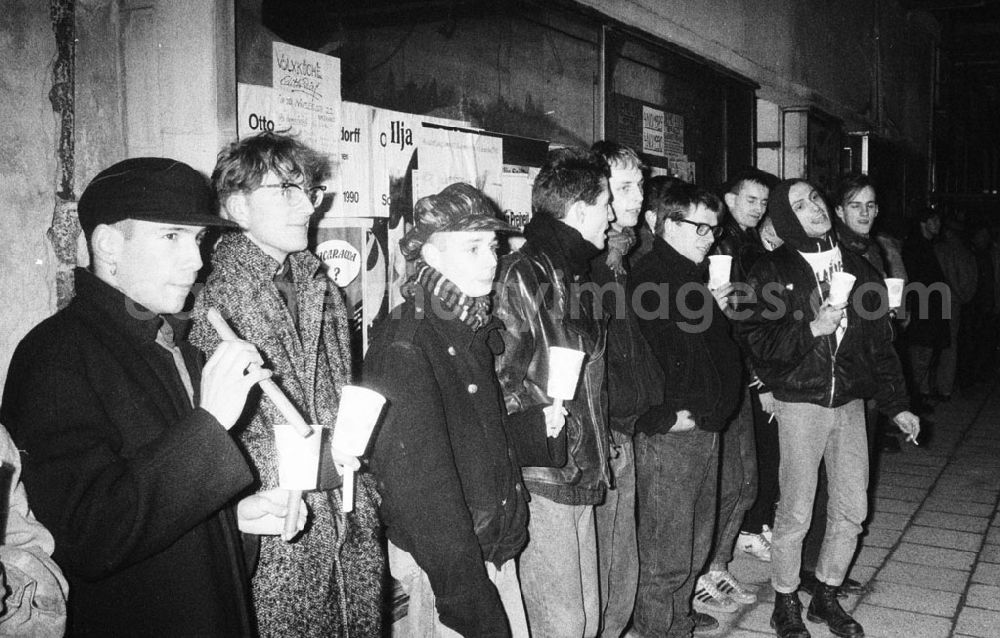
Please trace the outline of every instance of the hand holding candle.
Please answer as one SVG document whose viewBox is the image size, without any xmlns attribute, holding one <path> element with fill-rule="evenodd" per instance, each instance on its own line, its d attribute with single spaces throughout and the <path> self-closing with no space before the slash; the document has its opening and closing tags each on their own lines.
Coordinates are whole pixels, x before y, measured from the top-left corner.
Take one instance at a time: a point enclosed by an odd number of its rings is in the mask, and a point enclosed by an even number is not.
<svg viewBox="0 0 1000 638">
<path fill-rule="evenodd" d="M 285 519 L 285 526 L 282 538 L 289 542 L 298 532 L 299 511 L 303 492 L 316 489 L 318 478 L 320 451 L 322 438 L 318 426 L 307 425 L 314 434 L 303 438 L 291 424 L 275 424 L 274 431 L 278 462 L 278 479 L 279 487 L 289 490 L 288 497 L 288 512 Z"/>
<path fill-rule="evenodd" d="M 565 421 L 559 417 L 564 416 L 563 401 L 572 400 L 575 394 L 585 355 L 582 351 L 550 345 L 549 352 L 549 362 L 548 379 L 546 392 L 553 400 L 553 409 L 547 412 L 547 436 L 554 438 L 558 436 Z"/>
<path fill-rule="evenodd" d="M 341 398 L 331 444 L 334 461 L 343 469 L 342 509 L 345 513 L 353 510 L 354 494 L 354 473 L 357 468 L 356 458 L 363 455 L 368 445 L 371 436 L 386 400 L 384 396 L 379 393 L 364 387 L 348 385 L 341 388 Z M 343 458 L 337 459 L 337 454 L 355 458 L 351 467 L 341 462 Z"/>
</svg>

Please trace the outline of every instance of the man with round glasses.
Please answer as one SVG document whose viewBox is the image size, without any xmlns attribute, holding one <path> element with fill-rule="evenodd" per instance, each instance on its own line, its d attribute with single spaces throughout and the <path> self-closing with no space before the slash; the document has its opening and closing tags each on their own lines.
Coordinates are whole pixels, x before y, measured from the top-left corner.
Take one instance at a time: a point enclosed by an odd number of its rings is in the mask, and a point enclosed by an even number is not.
<svg viewBox="0 0 1000 638">
<path fill-rule="evenodd" d="M 661 405 L 652 408 L 637 421 L 635 442 L 640 573 L 632 637 L 678 637 L 718 627 L 717 621 L 705 613 L 692 613 L 692 595 L 698 576 L 708 559 L 713 540 L 719 467 L 719 436 L 740 405 L 744 377 L 742 359 L 724 312 L 733 285 L 727 284 L 710 290 L 707 285 L 707 255 L 715 240 L 722 204 L 718 197 L 691 184 L 675 184 L 660 176 L 648 181 L 642 216 L 654 234 L 653 247 L 638 263 L 634 271 L 632 300 L 644 335 L 666 378 Z"/>
<path fill-rule="evenodd" d="M 323 196 L 322 187 L 316 186 L 330 172 L 327 160 L 291 136 L 266 133 L 230 145 L 220 153 L 212 178 L 224 216 L 239 225 L 241 232 L 227 233 L 220 239 L 212 260 L 213 270 L 196 302 L 192 342 L 208 354 L 220 341 L 205 316 L 208 308 L 218 308 L 238 335 L 256 345 L 275 374 L 275 381 L 310 424 L 334 425 L 341 387 L 351 382 L 351 356 L 346 309 L 341 294 L 321 269 L 321 263 L 307 248 L 310 220 Z M 377 535 L 378 525 L 373 485 L 368 474 L 359 475 L 353 513 L 342 514 L 340 480 L 325 439 L 320 465 L 318 489 L 304 494 L 311 518 L 308 527 L 292 539 L 263 535 L 251 538 L 259 545 L 256 570 L 251 581 L 260 636 L 380 635 L 381 629 L 381 583 L 384 561 Z M 257 395 L 237 425 L 240 440 L 263 486 L 278 487 L 274 427 L 285 422 L 274 404 Z M 356 467 L 355 458 L 337 460 Z"/>
</svg>

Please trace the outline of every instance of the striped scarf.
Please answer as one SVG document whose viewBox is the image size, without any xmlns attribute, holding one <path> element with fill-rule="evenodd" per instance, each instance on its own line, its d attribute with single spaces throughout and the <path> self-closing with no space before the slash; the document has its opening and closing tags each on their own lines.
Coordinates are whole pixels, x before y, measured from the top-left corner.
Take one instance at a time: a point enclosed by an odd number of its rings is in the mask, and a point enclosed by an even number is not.
<svg viewBox="0 0 1000 638">
<path fill-rule="evenodd" d="M 416 287 L 421 287 L 440 301 L 443 309 L 448 312 L 454 313 L 457 318 L 474 331 L 478 330 L 487 324 L 491 318 L 490 296 L 471 297 L 462 292 L 455 284 L 446 278 L 438 271 L 426 263 L 420 262 L 416 274 L 402 289 L 403 297 L 412 298 L 416 297 L 417 292 Z"/>
</svg>

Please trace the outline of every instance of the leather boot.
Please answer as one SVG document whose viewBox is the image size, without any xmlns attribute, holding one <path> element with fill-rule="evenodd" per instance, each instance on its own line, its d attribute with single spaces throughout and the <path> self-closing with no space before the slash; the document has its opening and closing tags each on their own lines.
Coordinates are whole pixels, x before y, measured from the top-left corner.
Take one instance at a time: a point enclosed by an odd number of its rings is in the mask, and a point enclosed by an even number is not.
<svg viewBox="0 0 1000 638">
<path fill-rule="evenodd" d="M 774 611 L 771 616 L 770 625 L 776 632 L 778 638 L 810 638 L 810 634 L 802 621 L 802 606 L 797 592 L 786 594 L 776 592 Z"/>
<path fill-rule="evenodd" d="M 807 618 L 813 622 L 821 622 L 827 624 L 831 633 L 842 638 L 864 638 L 864 631 L 862 626 L 849 615 L 841 606 L 837 597 L 837 588 L 821 582 L 817 588 L 808 609 Z"/>
</svg>

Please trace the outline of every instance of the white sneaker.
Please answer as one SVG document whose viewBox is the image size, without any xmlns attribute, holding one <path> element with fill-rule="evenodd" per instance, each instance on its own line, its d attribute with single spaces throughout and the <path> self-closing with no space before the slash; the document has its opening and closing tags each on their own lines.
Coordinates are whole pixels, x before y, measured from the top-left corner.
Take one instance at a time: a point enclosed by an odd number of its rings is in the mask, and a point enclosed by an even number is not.
<svg viewBox="0 0 1000 638">
<path fill-rule="evenodd" d="M 709 614 L 718 613 L 731 613 L 738 610 L 739 606 L 735 601 L 725 594 L 720 591 L 713 582 L 704 575 L 701 575 L 697 582 L 693 598 L 693 606 L 696 611 Z"/>
<path fill-rule="evenodd" d="M 709 571 L 706 576 L 715 584 L 719 591 L 726 595 L 739 604 L 752 604 L 757 602 L 756 588 L 752 586 L 743 584 L 737 581 L 728 571 L 725 570 L 721 571 Z"/>
<path fill-rule="evenodd" d="M 763 562 L 771 562 L 771 530 L 766 525 L 760 534 L 755 533 L 741 532 L 737 540 L 737 547 L 743 551 L 753 556 Z"/>
<path fill-rule="evenodd" d="M 765 524 L 766 525 L 762 525 L 762 530 L 761 535 L 764 536 L 769 544 L 772 542 L 773 530 L 769 526 Z"/>
</svg>

